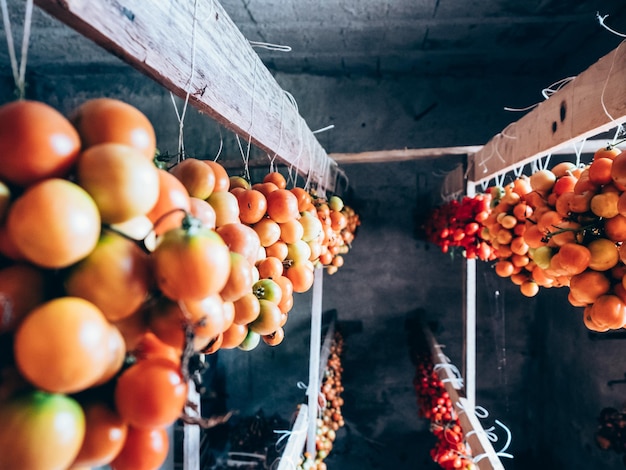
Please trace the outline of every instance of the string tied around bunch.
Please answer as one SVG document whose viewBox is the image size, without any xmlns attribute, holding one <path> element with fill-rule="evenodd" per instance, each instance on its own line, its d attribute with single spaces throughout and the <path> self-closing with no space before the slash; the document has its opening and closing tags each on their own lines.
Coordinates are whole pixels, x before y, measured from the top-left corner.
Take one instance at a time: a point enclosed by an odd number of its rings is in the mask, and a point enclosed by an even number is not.
<svg viewBox="0 0 626 470">
<path fill-rule="evenodd" d="M 0 0 L 0 6 L 2 11 L 3 21 L 12 73 L 16 88 L 16 90 L 19 100 L 24 99 L 26 86 L 25 77 L 29 43 L 31 32 L 31 28 L 33 8 L 33 0 L 27 0 L 25 6 L 25 16 L 22 36 L 21 53 L 19 63 L 16 55 L 10 19 L 8 11 L 7 0 Z"/>
</svg>

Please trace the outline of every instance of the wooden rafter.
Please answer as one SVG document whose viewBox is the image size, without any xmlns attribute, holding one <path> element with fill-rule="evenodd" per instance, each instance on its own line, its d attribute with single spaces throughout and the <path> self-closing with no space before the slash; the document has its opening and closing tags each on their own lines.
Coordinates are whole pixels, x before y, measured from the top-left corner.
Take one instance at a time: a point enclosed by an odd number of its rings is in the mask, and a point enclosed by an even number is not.
<svg viewBox="0 0 626 470">
<path fill-rule="evenodd" d="M 181 98 L 188 96 L 190 104 L 264 151 L 289 165 L 327 189 L 332 190 L 337 169 L 298 112 L 291 97 L 280 87 L 251 46 L 216 0 L 197 2 L 182 2 L 175 0 L 148 2 L 141 0 L 34 0 L 39 7 L 134 67 Z"/>
<path fill-rule="evenodd" d="M 626 121 L 626 45 L 622 43 L 618 47 L 581 73 L 546 100 L 538 104 L 534 109 L 517 121 L 511 124 L 495 136 L 480 150 L 471 156 L 470 160 L 473 164 L 470 168 L 469 179 L 475 182 L 484 181 L 546 155 L 554 153 L 564 146 L 569 146 L 578 141 L 590 138 L 611 130 Z"/>
</svg>

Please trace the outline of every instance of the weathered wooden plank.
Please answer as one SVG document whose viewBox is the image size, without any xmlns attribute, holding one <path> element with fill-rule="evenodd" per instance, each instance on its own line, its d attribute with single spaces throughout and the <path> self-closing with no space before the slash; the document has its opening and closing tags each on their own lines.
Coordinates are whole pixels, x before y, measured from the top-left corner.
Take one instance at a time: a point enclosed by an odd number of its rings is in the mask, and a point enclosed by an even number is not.
<svg viewBox="0 0 626 470">
<path fill-rule="evenodd" d="M 311 175 L 310 180 L 332 190 L 337 165 L 330 159 L 300 115 L 290 96 L 278 84 L 251 46 L 216 0 L 193 1 L 165 0 L 157 2 L 148 2 L 141 0 L 102 0 L 95 2 L 80 0 L 34 0 L 38 6 L 61 21 L 125 61 L 181 98 L 188 96 L 190 104 L 264 151 L 298 170 L 302 175 Z"/>
<path fill-rule="evenodd" d="M 476 466 L 481 470 L 504 470 L 504 467 L 500 461 L 487 435 L 475 414 L 473 404 L 460 394 L 460 388 L 457 383 L 459 379 L 452 370 L 452 366 L 434 337 L 430 329 L 424 327 L 424 333 L 429 346 L 433 362 L 435 366 L 439 365 L 437 372 L 444 385 L 445 389 L 448 393 L 456 411 L 467 442 L 471 449 L 473 457 L 482 457 L 476 461 Z"/>
<path fill-rule="evenodd" d="M 470 160 L 474 164 L 470 167 L 469 180 L 476 182 L 486 180 L 543 156 L 553 153 L 561 147 L 608 131 L 626 121 L 626 45 L 622 44 L 591 66 L 516 122 L 511 124 L 493 138 L 480 150 L 471 156 Z"/>
<path fill-rule="evenodd" d="M 426 148 L 411 148 L 363 152 L 357 153 L 332 153 L 328 155 L 339 165 L 371 163 L 381 163 L 407 161 L 458 155 L 472 154 L 482 149 L 482 146 L 458 146 L 454 147 Z"/>
</svg>

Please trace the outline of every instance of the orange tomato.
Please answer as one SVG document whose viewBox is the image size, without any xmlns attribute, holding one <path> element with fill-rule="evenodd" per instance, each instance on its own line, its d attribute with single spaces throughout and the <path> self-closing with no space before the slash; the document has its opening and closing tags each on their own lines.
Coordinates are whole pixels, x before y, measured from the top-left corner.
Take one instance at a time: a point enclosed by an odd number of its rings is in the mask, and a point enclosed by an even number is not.
<svg viewBox="0 0 626 470">
<path fill-rule="evenodd" d="M 129 426 L 126 439 L 120 452 L 110 464 L 111 470 L 158 470 L 166 460 L 169 448 L 169 440 L 166 428 L 140 429 Z"/>
<path fill-rule="evenodd" d="M 292 192 L 286 189 L 278 189 L 266 195 L 267 201 L 267 214 L 271 219 L 280 224 L 299 217 L 298 204 L 298 199 Z"/>
<path fill-rule="evenodd" d="M 259 299 L 260 309 L 258 317 L 248 325 L 250 330 L 261 335 L 268 335 L 274 332 L 280 327 L 281 318 L 281 312 L 276 303 L 265 299 Z"/>
<path fill-rule="evenodd" d="M 236 195 L 239 208 L 239 216 L 242 223 L 249 224 L 255 224 L 261 220 L 265 215 L 267 208 L 267 201 L 265 196 L 259 191 L 250 188 L 239 191 Z"/>
<path fill-rule="evenodd" d="M 48 105 L 40 102 L 25 100 L 19 100 L 0 106 L 0 178 L 3 182 L 21 186 L 27 186 L 47 178 L 67 176 L 78 156 L 81 144 L 78 133 L 67 119 L 60 113 Z"/>
<path fill-rule="evenodd" d="M 213 193 L 216 183 L 216 177 L 211 166 L 200 160 L 193 158 L 186 158 L 169 169 L 169 172 L 175 176 L 186 188 L 190 196 L 205 200 Z"/>
<path fill-rule="evenodd" d="M 234 301 L 234 323 L 241 325 L 246 325 L 252 322 L 259 316 L 260 310 L 260 305 L 258 297 L 254 293 L 250 292 Z"/>
<path fill-rule="evenodd" d="M 187 216 L 182 227 L 165 232 L 160 238 L 156 247 L 152 254 L 154 272 L 159 289 L 168 297 L 173 300 L 198 300 L 220 292 L 226 284 L 230 270 L 230 259 L 229 248 L 220 236 L 215 231 L 200 226 Z"/>
<path fill-rule="evenodd" d="M 109 365 L 110 357 L 110 325 L 100 310 L 91 303 L 83 299 L 74 297 L 59 297 L 41 304 L 29 313 L 16 330 L 14 338 L 14 351 L 16 364 L 22 375 L 35 386 L 50 392 L 71 393 L 83 390 L 93 385 L 103 374 Z"/>
<path fill-rule="evenodd" d="M 214 192 L 206 201 L 214 208 L 216 215 L 216 227 L 231 223 L 240 223 L 239 212 L 239 206 L 237 198 L 235 195 L 228 191 L 223 191 L 219 192 Z"/>
<path fill-rule="evenodd" d="M 179 227 L 185 212 L 189 212 L 191 208 L 190 197 L 188 191 L 180 181 L 173 175 L 167 171 L 162 169 L 158 169 L 159 183 L 159 196 L 156 203 L 147 215 L 154 225 L 154 230 L 157 236 L 172 228 Z"/>
<path fill-rule="evenodd" d="M 83 405 L 86 427 L 85 434 L 80 451 L 72 463 L 72 467 L 82 466 L 89 467 L 97 467 L 109 464 L 120 452 L 127 436 L 128 426 L 115 410 L 106 404 L 94 401 Z"/>
<path fill-rule="evenodd" d="M 129 316 L 138 309 L 147 298 L 149 291 L 153 284 L 151 264 L 148 255 L 134 242 L 114 232 L 105 230 L 93 251 L 85 258 L 70 268 L 65 279 L 64 286 L 68 295 L 80 297 L 90 301 L 101 310 L 109 321 L 117 321 Z"/>
<path fill-rule="evenodd" d="M 190 197 L 190 213 L 201 221 L 203 226 L 211 229 L 215 229 L 216 225 L 216 215 L 215 211 L 211 205 L 204 200 L 194 197 Z"/>
<path fill-rule="evenodd" d="M 19 251 L 32 263 L 48 268 L 64 268 L 86 257 L 95 247 L 99 239 L 101 222 L 98 209 L 94 201 L 86 191 L 74 183 L 67 180 L 53 178 L 42 181 L 31 186 L 11 205 L 6 223 L 9 236 Z"/>
<path fill-rule="evenodd" d="M 255 266 L 261 246 L 260 239 L 256 231 L 247 225 L 240 223 L 228 223 L 215 228 L 218 235 L 224 240 L 230 251 L 238 253 L 244 256 L 252 266 Z"/>
<path fill-rule="evenodd" d="M 269 218 L 263 218 L 252 227 L 259 237 L 260 242 L 262 246 L 267 248 L 277 242 L 280 238 L 280 227 L 278 223 L 273 220 Z"/>
<path fill-rule="evenodd" d="M 81 153 L 77 161 L 76 170 L 78 184 L 90 194 L 98 207 L 103 223 L 119 223 L 147 213 L 153 208 L 159 197 L 159 178 L 157 168 L 137 150 L 126 145 L 113 143 L 103 143 L 91 147 Z"/>
<path fill-rule="evenodd" d="M 139 150 L 150 162 L 154 158 L 156 150 L 156 137 L 154 129 L 146 116 L 137 108 L 120 100 L 108 98 L 95 98 L 87 101 L 78 106 L 71 114 L 70 119 L 78 131 L 84 149 L 100 143 L 111 142 L 126 144 Z"/>
<path fill-rule="evenodd" d="M 243 342 L 246 337 L 248 333 L 248 326 L 244 324 L 233 323 L 228 329 L 223 332 L 223 337 L 221 347 L 223 349 L 233 349 L 239 346 Z"/>
<path fill-rule="evenodd" d="M 252 266 L 245 256 L 232 250 L 230 253 L 231 261 L 231 267 L 227 283 L 219 293 L 224 301 L 235 301 L 250 291 L 254 282 L 252 270 Z"/>
<path fill-rule="evenodd" d="M 306 264 L 302 263 L 303 264 L 295 264 L 285 270 L 285 276 L 293 283 L 293 291 L 297 293 L 303 293 L 309 290 L 313 284 L 314 280 L 314 273 Z"/>
<path fill-rule="evenodd" d="M 295 187 L 290 189 L 290 190 L 296 197 L 298 201 L 298 207 L 300 212 L 305 211 L 310 206 L 312 202 L 312 198 L 309 192 L 303 188 Z"/>
<path fill-rule="evenodd" d="M 581 273 L 571 277 L 570 282 L 570 291 L 573 297 L 580 302 L 591 304 L 600 296 L 609 292 L 611 285 L 609 278 L 605 276 L 603 272 L 587 269 Z"/>
<path fill-rule="evenodd" d="M 263 183 L 272 183 L 276 185 L 280 189 L 285 189 L 287 185 L 286 179 L 281 173 L 277 171 L 273 171 L 265 175 L 263 179 Z"/>
<path fill-rule="evenodd" d="M 284 331 L 282 327 L 279 327 L 276 331 L 268 335 L 264 335 L 263 334 L 262 339 L 265 343 L 266 344 L 270 346 L 275 346 L 279 344 L 283 341 L 285 335 Z"/>
<path fill-rule="evenodd" d="M 259 274 L 259 278 L 266 278 L 275 279 L 281 276 L 284 269 L 282 261 L 276 257 L 272 256 L 268 256 L 256 264 Z"/>
<path fill-rule="evenodd" d="M 217 192 L 222 191 L 228 191 L 230 188 L 230 178 L 226 170 L 219 162 L 211 160 L 201 160 L 212 169 L 215 176 L 215 186 L 213 191 Z"/>
<path fill-rule="evenodd" d="M 130 426 L 144 429 L 149 428 L 151 429 L 165 427 L 172 424 L 181 414 L 187 399 L 187 384 L 183 379 L 179 369 L 167 360 L 158 358 L 139 360 L 123 372 L 116 382 L 114 396 L 116 408 L 120 415 Z"/>
</svg>

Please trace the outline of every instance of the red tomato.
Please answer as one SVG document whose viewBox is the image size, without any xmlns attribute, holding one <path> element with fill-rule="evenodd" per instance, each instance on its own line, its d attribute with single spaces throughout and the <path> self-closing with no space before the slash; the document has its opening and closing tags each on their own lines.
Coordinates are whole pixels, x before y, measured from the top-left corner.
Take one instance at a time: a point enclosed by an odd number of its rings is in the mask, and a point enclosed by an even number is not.
<svg viewBox="0 0 626 470">
<path fill-rule="evenodd" d="M 0 177 L 4 182 L 22 186 L 27 186 L 47 178 L 65 176 L 73 166 L 78 156 L 81 144 L 78 133 L 67 119 L 57 111 L 46 104 L 34 101 L 22 100 L 8 103 L 0 106 Z"/>
<path fill-rule="evenodd" d="M 0 303 L 0 333 L 13 330 L 25 315 L 45 300 L 45 279 L 43 271 L 31 265 L 24 263 L 19 263 L 11 265 L 0 270 L 0 298 L 3 300 Z"/>
<path fill-rule="evenodd" d="M 117 381 L 114 393 L 115 405 L 121 417 L 132 426 L 138 428 L 154 428 L 165 427 L 172 424 L 181 414 L 187 399 L 187 385 L 180 372 L 180 368 L 173 365 L 168 359 L 154 358 L 139 361 L 124 371 Z"/>
</svg>

